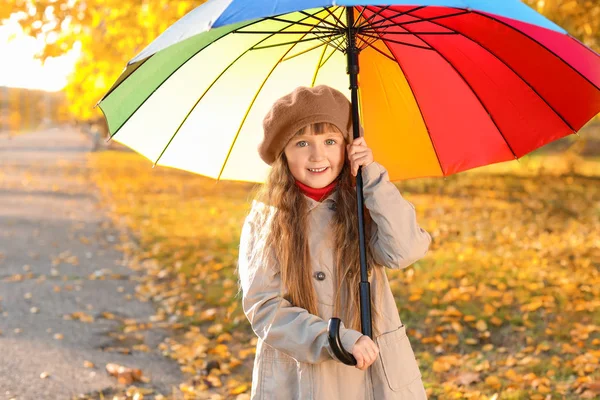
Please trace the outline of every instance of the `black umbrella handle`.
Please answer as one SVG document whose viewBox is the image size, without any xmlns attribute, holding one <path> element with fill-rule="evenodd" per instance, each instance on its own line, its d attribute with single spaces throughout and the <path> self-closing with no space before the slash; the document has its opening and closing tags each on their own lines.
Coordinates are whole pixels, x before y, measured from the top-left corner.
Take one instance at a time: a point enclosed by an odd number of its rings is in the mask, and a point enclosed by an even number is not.
<svg viewBox="0 0 600 400">
<path fill-rule="evenodd" d="M 334 317 L 329 320 L 328 329 L 328 340 L 331 348 L 335 356 L 342 362 L 347 365 L 354 366 L 358 363 L 357 362 L 353 355 L 345 350 L 342 345 L 339 335 L 339 332 L 341 321 L 340 319 Z"/>
</svg>

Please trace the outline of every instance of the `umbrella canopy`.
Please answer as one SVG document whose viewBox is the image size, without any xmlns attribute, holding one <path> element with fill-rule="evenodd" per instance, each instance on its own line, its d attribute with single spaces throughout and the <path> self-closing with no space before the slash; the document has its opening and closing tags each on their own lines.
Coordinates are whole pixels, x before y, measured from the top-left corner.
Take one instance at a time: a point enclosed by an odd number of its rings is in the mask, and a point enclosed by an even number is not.
<svg viewBox="0 0 600 400">
<path fill-rule="evenodd" d="M 263 182 L 270 167 L 263 163 L 255 150 L 262 137 L 262 119 L 275 100 L 299 86 L 326 84 L 350 95 L 346 70 L 346 11 L 354 12 L 354 29 L 358 45 L 360 115 L 366 138 L 377 160 L 387 167 L 391 180 L 448 175 L 475 167 L 518 158 L 547 143 L 577 131 L 600 110 L 600 56 L 518 0 L 492 2 L 481 0 L 394 1 L 393 5 L 359 5 L 353 1 L 316 0 L 263 2 L 244 0 L 212 0 L 200 6 L 178 21 L 133 59 L 99 105 L 105 115 L 113 139 L 137 151 L 159 165 L 175 167 L 217 179 Z"/>
</svg>

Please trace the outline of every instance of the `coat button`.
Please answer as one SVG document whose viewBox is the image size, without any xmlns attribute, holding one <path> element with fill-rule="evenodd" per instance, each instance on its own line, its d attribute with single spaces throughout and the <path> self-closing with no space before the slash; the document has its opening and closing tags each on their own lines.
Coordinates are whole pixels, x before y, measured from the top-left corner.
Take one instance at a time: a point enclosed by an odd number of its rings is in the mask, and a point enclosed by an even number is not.
<svg viewBox="0 0 600 400">
<path fill-rule="evenodd" d="M 323 281 L 325 278 L 325 273 L 321 271 L 317 272 L 314 275 L 317 280 Z"/>
<path fill-rule="evenodd" d="M 336 203 L 332 202 L 331 202 L 328 207 L 329 209 L 330 210 L 335 211 L 337 208 Z"/>
</svg>

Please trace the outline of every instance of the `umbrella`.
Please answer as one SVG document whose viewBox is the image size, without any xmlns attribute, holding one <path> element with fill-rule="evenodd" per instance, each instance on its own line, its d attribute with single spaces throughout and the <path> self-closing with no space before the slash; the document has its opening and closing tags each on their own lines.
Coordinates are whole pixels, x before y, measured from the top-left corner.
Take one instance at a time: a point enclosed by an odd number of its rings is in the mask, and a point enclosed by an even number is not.
<svg viewBox="0 0 600 400">
<path fill-rule="evenodd" d="M 480 166 L 516 159 L 547 143 L 576 132 L 600 111 L 600 56 L 559 27 L 519 1 L 455 0 L 396 0 L 390 4 L 371 5 L 350 0 L 255 1 L 245 0 L 211 0 L 191 11 L 135 56 L 99 104 L 106 118 L 112 138 L 150 159 L 157 165 L 171 166 L 221 180 L 263 182 L 270 167 L 260 160 L 255 149 L 262 138 L 261 121 L 275 100 L 299 86 L 326 84 L 346 93 L 353 106 L 354 138 L 358 138 L 360 124 L 375 156 L 387 168 L 391 181 L 421 177 L 445 176 Z M 372 338 L 369 282 L 366 271 L 362 178 L 360 168 L 356 177 L 361 270 L 361 331 Z M 356 361 L 339 343 L 339 318 L 330 319 L 329 338 L 332 350 L 344 364 L 355 365 Z"/>
</svg>

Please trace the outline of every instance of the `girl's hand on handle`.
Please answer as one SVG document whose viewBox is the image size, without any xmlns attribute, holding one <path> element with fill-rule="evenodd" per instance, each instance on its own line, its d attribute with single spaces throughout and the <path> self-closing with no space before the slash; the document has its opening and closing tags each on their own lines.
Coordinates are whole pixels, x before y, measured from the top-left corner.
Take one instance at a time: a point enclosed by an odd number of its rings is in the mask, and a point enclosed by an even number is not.
<svg viewBox="0 0 600 400">
<path fill-rule="evenodd" d="M 366 370 L 376 359 L 379 353 L 379 349 L 369 336 L 363 335 L 354 345 L 351 352 L 357 361 L 356 368 L 362 370 Z"/>
<path fill-rule="evenodd" d="M 359 166 L 368 166 L 374 161 L 372 151 L 367 145 L 363 136 L 358 138 L 354 139 L 352 143 L 347 145 L 347 155 L 351 165 L 351 172 L 353 176 L 357 175 Z"/>
</svg>

